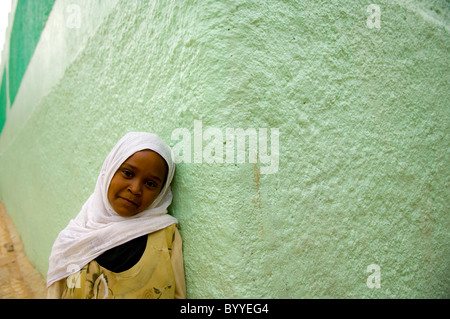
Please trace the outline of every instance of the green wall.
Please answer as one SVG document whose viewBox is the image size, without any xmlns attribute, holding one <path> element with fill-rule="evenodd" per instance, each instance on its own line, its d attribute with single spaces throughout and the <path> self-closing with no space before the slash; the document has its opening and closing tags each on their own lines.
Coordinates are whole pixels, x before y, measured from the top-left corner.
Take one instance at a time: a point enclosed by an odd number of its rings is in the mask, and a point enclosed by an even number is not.
<svg viewBox="0 0 450 319">
<path fill-rule="evenodd" d="M 9 63 L 9 94 L 12 106 L 29 62 L 32 56 L 53 5 L 55 0 L 41 0 L 37 1 L 29 0 L 18 0 L 14 16 L 14 22 L 11 33 Z"/>
<path fill-rule="evenodd" d="M 3 69 L 2 73 L 2 77 L 0 89 L 0 134 L 2 130 L 4 125 L 4 124 L 6 120 L 7 106 L 7 102 L 6 81 L 6 69 Z"/>
<path fill-rule="evenodd" d="M 194 136 L 194 120 L 202 121 L 203 129 L 216 128 L 222 133 L 228 128 L 279 128 L 279 169 L 273 174 L 261 174 L 262 161 L 254 163 L 179 163 L 173 185 L 174 197 L 171 213 L 179 219 L 183 238 L 188 298 L 449 298 L 450 279 L 449 222 L 448 214 L 449 192 L 449 7 L 447 1 L 376 1 L 380 8 L 380 27 L 371 27 L 370 1 L 304 1 L 118 1 L 65 69 L 62 77 L 28 114 L 27 123 L 19 128 L 9 125 L 7 134 L 0 135 L 0 194 L 23 239 L 26 253 L 44 275 L 52 243 L 61 229 L 75 216 L 93 189 L 102 162 L 112 146 L 126 131 L 137 130 L 155 132 L 173 146 L 172 132 L 183 127 Z M 380 268 L 380 288 L 369 288 L 367 267 L 375 263 Z M 35 64 L 46 55 L 45 51 L 35 52 Z M 66 51 L 56 40 L 50 50 Z M 85 19 L 80 25 L 95 23 Z"/>
</svg>

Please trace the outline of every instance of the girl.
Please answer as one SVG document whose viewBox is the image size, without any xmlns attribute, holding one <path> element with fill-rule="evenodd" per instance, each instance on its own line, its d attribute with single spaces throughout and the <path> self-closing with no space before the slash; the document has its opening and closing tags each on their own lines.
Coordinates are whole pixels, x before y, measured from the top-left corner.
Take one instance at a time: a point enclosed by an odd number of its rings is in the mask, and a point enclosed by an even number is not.
<svg viewBox="0 0 450 319">
<path fill-rule="evenodd" d="M 175 168 L 173 151 L 158 136 L 148 133 L 138 133 L 132 132 L 125 135 L 115 146 L 104 161 L 94 192 L 85 203 L 77 217 L 59 234 L 53 246 L 49 261 L 49 268 L 47 278 L 48 298 L 185 298 L 186 294 L 182 252 L 182 243 L 175 218 L 167 214 L 167 209 L 173 199 L 170 187 Z"/>
</svg>

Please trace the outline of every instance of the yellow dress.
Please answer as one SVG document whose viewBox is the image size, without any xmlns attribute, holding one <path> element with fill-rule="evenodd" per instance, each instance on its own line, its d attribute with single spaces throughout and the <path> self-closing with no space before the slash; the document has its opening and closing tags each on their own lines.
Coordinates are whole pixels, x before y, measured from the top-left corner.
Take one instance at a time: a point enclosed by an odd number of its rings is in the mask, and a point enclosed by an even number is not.
<svg viewBox="0 0 450 319">
<path fill-rule="evenodd" d="M 139 261 L 130 269 L 117 273 L 111 271 L 101 266 L 94 260 L 90 262 L 79 271 L 51 285 L 48 289 L 48 298 L 76 299 L 127 299 L 131 298 L 162 299 L 186 298 L 186 296 L 181 237 L 175 224 L 150 234 L 149 233 L 145 250 Z"/>
</svg>

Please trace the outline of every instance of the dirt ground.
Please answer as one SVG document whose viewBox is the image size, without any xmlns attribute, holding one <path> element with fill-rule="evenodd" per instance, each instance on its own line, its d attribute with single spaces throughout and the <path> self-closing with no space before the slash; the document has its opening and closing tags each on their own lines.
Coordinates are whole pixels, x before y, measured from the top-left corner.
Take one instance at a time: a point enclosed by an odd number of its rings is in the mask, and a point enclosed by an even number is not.
<svg viewBox="0 0 450 319">
<path fill-rule="evenodd" d="M 5 206 L 0 202 L 0 299 L 39 299 L 46 298 L 46 287 L 44 278 L 34 267 L 27 258 L 23 250 L 23 246 L 19 235 L 14 228 L 12 221 L 6 213 Z"/>
</svg>

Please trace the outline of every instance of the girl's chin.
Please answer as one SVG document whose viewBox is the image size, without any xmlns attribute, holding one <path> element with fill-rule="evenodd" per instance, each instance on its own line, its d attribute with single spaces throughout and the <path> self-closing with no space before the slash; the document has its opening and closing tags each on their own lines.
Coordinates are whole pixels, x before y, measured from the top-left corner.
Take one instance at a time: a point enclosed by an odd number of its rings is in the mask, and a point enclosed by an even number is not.
<svg viewBox="0 0 450 319">
<path fill-rule="evenodd" d="M 121 205 L 116 205 L 113 208 L 117 214 L 123 217 L 130 217 L 135 215 L 138 213 L 139 213 L 138 207 L 135 205 L 125 201 L 126 200 L 121 200 Z"/>
</svg>

